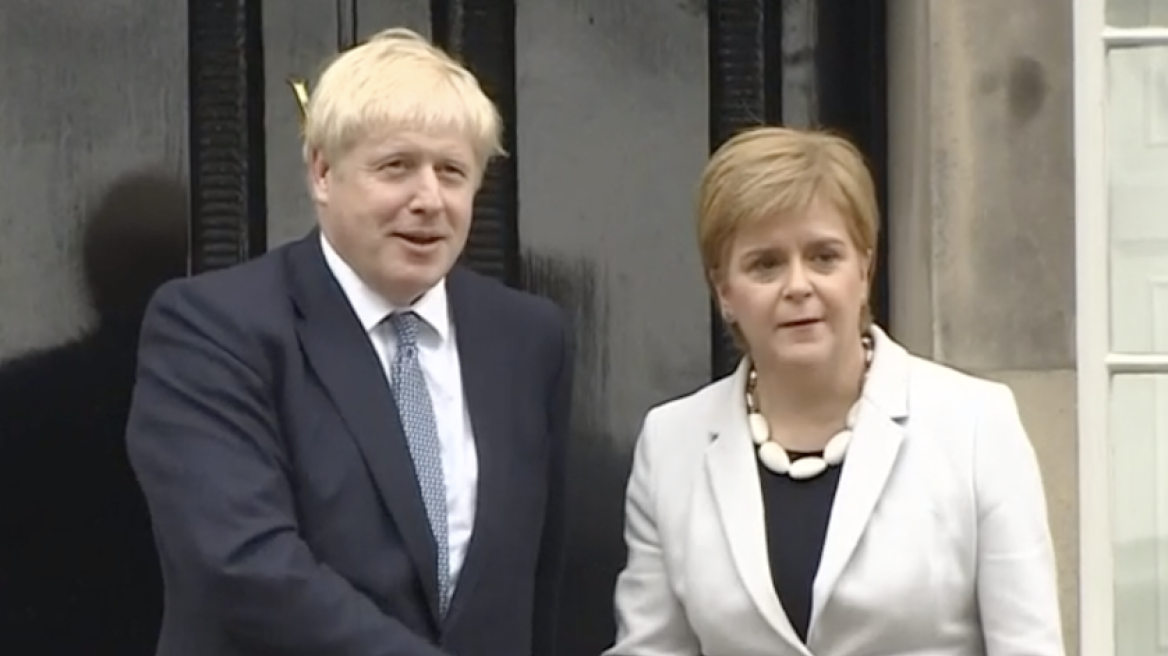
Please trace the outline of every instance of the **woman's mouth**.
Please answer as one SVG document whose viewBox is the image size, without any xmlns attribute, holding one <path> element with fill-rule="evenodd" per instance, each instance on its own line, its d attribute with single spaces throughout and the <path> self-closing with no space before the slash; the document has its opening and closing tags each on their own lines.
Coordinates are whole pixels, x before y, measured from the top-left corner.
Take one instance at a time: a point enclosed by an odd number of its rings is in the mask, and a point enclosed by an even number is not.
<svg viewBox="0 0 1168 656">
<path fill-rule="evenodd" d="M 781 323 L 779 327 L 782 328 L 799 328 L 814 325 L 819 323 L 823 320 L 816 318 L 808 318 L 804 319 L 800 319 Z"/>
</svg>

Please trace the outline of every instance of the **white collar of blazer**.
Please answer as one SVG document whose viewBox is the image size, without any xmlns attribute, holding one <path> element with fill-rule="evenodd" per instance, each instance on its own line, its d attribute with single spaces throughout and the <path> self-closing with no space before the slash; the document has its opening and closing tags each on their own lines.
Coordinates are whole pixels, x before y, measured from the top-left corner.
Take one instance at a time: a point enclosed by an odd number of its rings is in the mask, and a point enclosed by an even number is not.
<svg viewBox="0 0 1168 656">
<path fill-rule="evenodd" d="M 901 422 L 908 414 L 908 372 L 912 357 L 881 330 L 873 326 L 874 356 L 862 393 L 857 422 L 841 474 L 820 564 L 814 583 L 809 642 L 813 640 L 816 622 L 858 543 L 895 462 L 904 436 Z M 740 578 L 761 613 L 782 637 L 802 653 L 809 654 L 795 633 L 774 590 L 770 573 L 764 512 L 754 446 L 749 435 L 743 398 L 748 367 L 744 358 L 725 388 L 727 397 L 713 400 L 725 410 L 713 413 L 714 421 L 710 428 L 715 437 L 707 451 L 706 462 L 717 505 Z"/>
</svg>

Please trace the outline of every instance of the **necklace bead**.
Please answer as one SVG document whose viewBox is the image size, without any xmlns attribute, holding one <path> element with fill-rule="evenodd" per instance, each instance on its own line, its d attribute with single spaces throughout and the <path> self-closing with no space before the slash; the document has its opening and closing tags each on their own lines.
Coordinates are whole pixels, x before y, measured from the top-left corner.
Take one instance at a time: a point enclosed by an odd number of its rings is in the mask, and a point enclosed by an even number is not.
<svg viewBox="0 0 1168 656">
<path fill-rule="evenodd" d="M 808 455 L 792 460 L 787 450 L 771 439 L 770 425 L 760 411 L 754 393 L 757 382 L 757 374 L 752 365 L 748 373 L 745 395 L 745 401 L 749 431 L 760 461 L 767 469 L 776 474 L 788 476 L 795 480 L 807 480 L 820 475 L 830 467 L 840 465 L 843 461 L 851 442 L 859 407 L 859 400 L 850 408 L 846 416 L 844 429 L 835 434 L 826 444 L 821 455 Z M 865 377 L 873 359 L 874 349 L 872 339 L 866 335 L 862 338 L 865 352 Z"/>
</svg>

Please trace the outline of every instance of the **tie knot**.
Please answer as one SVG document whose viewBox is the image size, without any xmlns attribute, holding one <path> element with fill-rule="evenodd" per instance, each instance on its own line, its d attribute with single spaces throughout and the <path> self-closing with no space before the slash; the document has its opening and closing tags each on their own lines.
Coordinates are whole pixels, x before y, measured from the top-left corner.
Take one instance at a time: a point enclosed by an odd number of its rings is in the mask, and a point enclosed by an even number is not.
<svg viewBox="0 0 1168 656">
<path fill-rule="evenodd" d="M 399 312 L 390 315 L 389 321 L 396 335 L 399 346 L 405 348 L 414 347 L 417 345 L 419 329 L 421 320 L 415 312 L 411 311 Z"/>
</svg>

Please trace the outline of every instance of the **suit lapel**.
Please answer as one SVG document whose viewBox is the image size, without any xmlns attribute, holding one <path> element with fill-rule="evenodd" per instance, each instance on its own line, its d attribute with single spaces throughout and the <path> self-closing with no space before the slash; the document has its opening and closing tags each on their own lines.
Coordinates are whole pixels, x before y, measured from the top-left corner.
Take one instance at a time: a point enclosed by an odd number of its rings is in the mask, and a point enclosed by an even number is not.
<svg viewBox="0 0 1168 656">
<path fill-rule="evenodd" d="M 907 415 L 908 353 L 878 329 L 873 329 L 875 341 L 875 356 L 864 389 L 853 437 L 840 477 L 814 587 L 812 615 L 808 635 L 811 640 L 817 622 L 837 583 L 859 543 L 894 468 L 904 436 L 901 420 Z"/>
<path fill-rule="evenodd" d="M 319 233 L 314 231 L 307 238 L 292 246 L 289 255 L 288 275 L 292 281 L 292 295 L 299 314 L 297 330 L 307 358 L 355 439 L 386 509 L 391 515 L 419 572 L 437 572 L 437 555 L 407 443 L 392 395 L 376 352 L 327 266 L 321 250 Z M 437 579 L 423 574 L 421 581 L 432 610 L 437 614 Z"/>
<path fill-rule="evenodd" d="M 706 454 L 706 465 L 716 504 L 731 554 L 741 582 L 759 611 L 780 637 L 801 654 L 811 656 L 795 632 L 775 592 L 770 568 L 764 509 L 754 447 L 748 433 L 743 400 L 746 366 L 745 359 L 729 381 L 727 396 L 715 401 L 719 410 L 711 428 L 715 437 Z"/>
<path fill-rule="evenodd" d="M 508 447 L 505 441 L 509 433 L 506 376 L 510 360 L 503 335 L 494 333 L 490 302 L 483 300 L 476 275 L 457 266 L 447 278 L 450 305 L 458 348 L 463 389 L 474 436 L 479 472 L 474 527 L 447 620 L 453 622 L 469 596 L 489 555 L 493 541 L 493 532 L 506 526 L 506 509 L 500 496 L 508 478 L 506 467 Z"/>
</svg>

